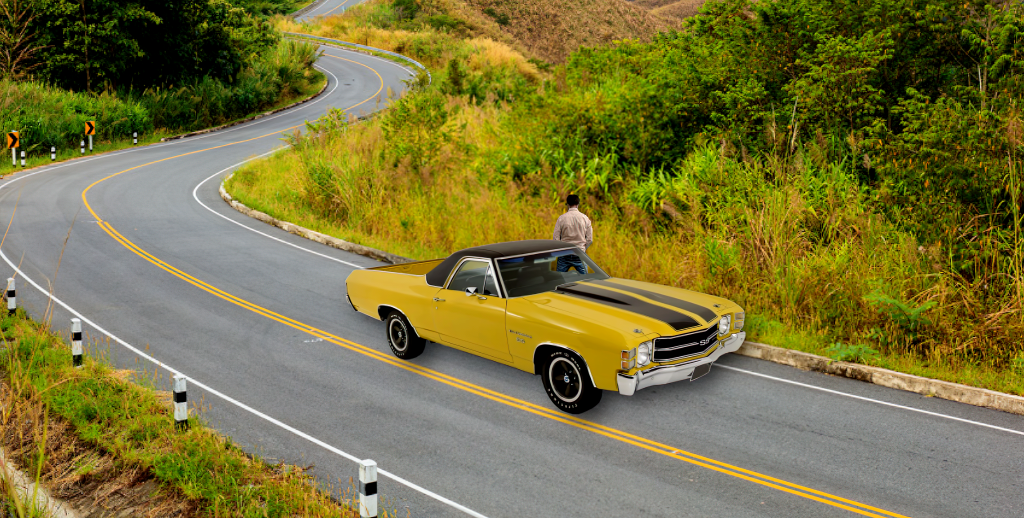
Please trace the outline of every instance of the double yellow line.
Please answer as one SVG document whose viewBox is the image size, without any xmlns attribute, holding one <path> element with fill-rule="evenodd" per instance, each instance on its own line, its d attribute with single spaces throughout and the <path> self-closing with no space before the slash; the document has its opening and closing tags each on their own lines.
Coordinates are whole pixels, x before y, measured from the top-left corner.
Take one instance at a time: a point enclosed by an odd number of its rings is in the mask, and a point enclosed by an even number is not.
<svg viewBox="0 0 1024 518">
<path fill-rule="evenodd" d="M 124 173 L 147 166 L 186 156 L 256 140 L 294 129 L 299 126 L 292 127 L 248 139 L 181 154 L 137 166 L 112 174 L 89 185 L 82 193 L 83 203 L 105 232 L 129 250 L 161 269 L 208 293 L 270 319 L 352 351 L 472 394 L 545 418 L 597 434 L 611 439 L 708 469 L 865 516 L 875 517 L 906 518 L 905 516 L 769 476 L 685 451 L 620 430 L 589 421 L 495 391 L 416 364 L 410 363 L 283 315 L 233 295 L 203 281 L 171 265 L 146 251 L 125 237 L 98 215 L 88 202 L 87 194 L 96 185 Z M 348 109 L 364 104 L 380 93 L 385 84 L 379 74 L 369 66 L 335 56 L 330 56 L 358 64 L 373 70 L 381 81 L 381 86 L 374 95 Z"/>
</svg>

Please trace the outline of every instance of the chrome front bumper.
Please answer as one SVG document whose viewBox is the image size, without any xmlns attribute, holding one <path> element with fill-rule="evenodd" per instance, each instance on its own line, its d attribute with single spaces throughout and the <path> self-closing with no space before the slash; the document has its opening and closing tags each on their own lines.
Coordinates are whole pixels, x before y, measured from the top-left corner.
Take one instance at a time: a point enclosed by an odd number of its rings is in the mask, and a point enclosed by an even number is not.
<svg viewBox="0 0 1024 518">
<path fill-rule="evenodd" d="M 617 374 L 617 384 L 619 393 L 628 396 L 633 395 L 636 391 L 647 387 L 672 383 L 679 381 L 691 379 L 695 368 L 701 365 L 713 363 L 723 355 L 738 350 L 746 338 L 745 332 L 739 332 L 722 341 L 714 352 L 709 356 L 696 361 L 676 365 L 656 366 L 638 372 L 633 375 Z"/>
</svg>

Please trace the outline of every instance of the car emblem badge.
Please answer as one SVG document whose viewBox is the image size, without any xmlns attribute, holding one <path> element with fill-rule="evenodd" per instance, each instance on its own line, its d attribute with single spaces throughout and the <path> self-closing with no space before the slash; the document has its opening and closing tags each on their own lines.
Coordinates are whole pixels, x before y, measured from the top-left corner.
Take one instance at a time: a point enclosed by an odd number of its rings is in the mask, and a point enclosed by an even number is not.
<svg viewBox="0 0 1024 518">
<path fill-rule="evenodd" d="M 564 375 L 563 380 L 565 383 L 569 383 L 570 381 L 570 379 L 568 375 Z"/>
</svg>

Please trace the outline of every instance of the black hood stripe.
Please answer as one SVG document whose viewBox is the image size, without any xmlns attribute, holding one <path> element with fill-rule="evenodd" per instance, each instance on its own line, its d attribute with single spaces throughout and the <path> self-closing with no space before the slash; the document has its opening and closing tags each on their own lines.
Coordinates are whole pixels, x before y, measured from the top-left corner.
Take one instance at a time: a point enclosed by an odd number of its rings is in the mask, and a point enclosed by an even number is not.
<svg viewBox="0 0 1024 518">
<path fill-rule="evenodd" d="M 716 319 L 718 315 L 714 310 L 694 303 L 628 285 L 611 282 L 604 280 L 589 281 L 590 283 L 630 292 L 660 303 L 672 306 L 695 314 L 702 318 L 709 323 Z"/>
<path fill-rule="evenodd" d="M 556 292 L 588 300 L 635 313 L 664 322 L 677 330 L 695 327 L 699 324 L 690 316 L 665 307 L 656 305 L 628 295 L 596 287 L 588 284 L 568 283 L 557 287 Z"/>
</svg>

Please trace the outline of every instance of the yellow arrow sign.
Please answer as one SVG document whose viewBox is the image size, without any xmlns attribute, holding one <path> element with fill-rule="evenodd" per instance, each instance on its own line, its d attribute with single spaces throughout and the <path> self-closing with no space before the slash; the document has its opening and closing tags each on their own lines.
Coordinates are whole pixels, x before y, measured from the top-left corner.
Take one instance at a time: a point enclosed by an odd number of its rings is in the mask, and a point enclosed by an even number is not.
<svg viewBox="0 0 1024 518">
<path fill-rule="evenodd" d="M 86 121 L 85 124 L 85 135 L 95 135 L 95 121 Z"/>
<path fill-rule="evenodd" d="M 13 149 L 19 147 L 20 142 L 19 137 L 19 132 L 13 131 L 7 134 L 6 144 L 8 149 Z"/>
</svg>

